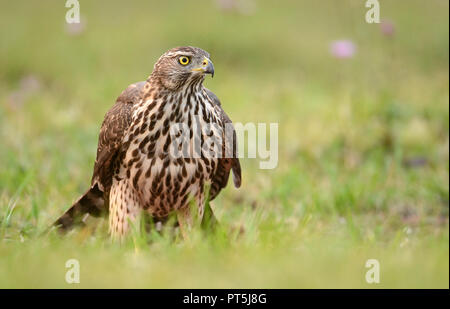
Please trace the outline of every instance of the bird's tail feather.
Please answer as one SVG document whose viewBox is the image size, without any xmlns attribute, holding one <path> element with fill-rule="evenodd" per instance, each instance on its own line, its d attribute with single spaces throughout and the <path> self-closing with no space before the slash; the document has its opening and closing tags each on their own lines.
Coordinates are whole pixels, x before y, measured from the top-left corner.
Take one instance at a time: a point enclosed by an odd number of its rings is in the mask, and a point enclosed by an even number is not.
<svg viewBox="0 0 450 309">
<path fill-rule="evenodd" d="M 233 178 L 234 184 L 236 188 L 239 188 L 241 185 L 241 168 L 240 164 L 239 159 L 234 159 L 232 164 Z"/>
<path fill-rule="evenodd" d="M 86 214 L 93 215 L 95 218 L 103 214 L 105 201 L 103 192 L 99 189 L 97 184 L 95 184 L 72 205 L 59 219 L 54 222 L 53 226 L 57 226 L 60 231 L 67 231 L 76 226 L 77 225 L 83 224 L 82 219 Z"/>
</svg>

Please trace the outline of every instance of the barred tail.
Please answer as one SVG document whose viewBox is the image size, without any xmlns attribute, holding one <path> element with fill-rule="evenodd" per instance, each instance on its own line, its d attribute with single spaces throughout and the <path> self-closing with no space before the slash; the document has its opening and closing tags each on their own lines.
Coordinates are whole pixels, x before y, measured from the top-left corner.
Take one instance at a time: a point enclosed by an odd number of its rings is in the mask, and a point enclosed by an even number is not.
<svg viewBox="0 0 450 309">
<path fill-rule="evenodd" d="M 105 210 L 104 206 L 105 202 L 103 192 L 99 189 L 97 184 L 95 184 L 70 207 L 59 219 L 54 222 L 53 226 L 57 226 L 60 231 L 67 231 L 76 226 L 77 225 L 83 224 L 82 220 L 85 214 L 91 215 L 95 217 L 99 217 Z"/>
</svg>

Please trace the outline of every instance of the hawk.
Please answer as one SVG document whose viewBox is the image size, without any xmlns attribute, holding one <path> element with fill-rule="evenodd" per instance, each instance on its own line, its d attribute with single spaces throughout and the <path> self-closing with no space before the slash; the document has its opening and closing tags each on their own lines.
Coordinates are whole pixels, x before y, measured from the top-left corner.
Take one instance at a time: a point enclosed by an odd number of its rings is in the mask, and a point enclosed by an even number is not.
<svg viewBox="0 0 450 309">
<path fill-rule="evenodd" d="M 199 48 L 187 46 L 170 49 L 160 57 L 148 79 L 128 86 L 117 99 L 115 104 L 106 114 L 100 130 L 96 159 L 90 189 L 83 195 L 53 224 L 63 231 L 83 223 L 83 217 L 90 215 L 96 217 L 109 214 L 109 232 L 114 237 L 126 235 L 132 222 L 142 214 L 147 214 L 159 222 L 163 222 L 174 212 L 183 235 L 192 224 L 192 202 L 199 217 L 203 216 L 207 202 L 214 199 L 227 184 L 230 172 L 232 169 L 234 185 L 238 188 L 241 184 L 241 168 L 237 154 L 236 135 L 230 119 L 222 108 L 221 103 L 215 94 L 202 85 L 206 74 L 214 75 L 214 66 L 207 52 Z M 187 145 L 192 146 L 195 142 L 202 141 L 212 136 L 219 137 L 220 143 L 215 144 L 220 150 L 231 149 L 231 155 L 220 155 L 207 156 L 203 152 L 195 157 L 191 151 L 188 156 L 172 156 L 169 152 L 169 148 L 181 131 L 173 135 L 173 126 L 180 123 L 187 126 Z M 210 132 L 206 132 L 203 128 L 214 123 Z M 232 126 L 231 134 L 224 128 Z"/>
</svg>

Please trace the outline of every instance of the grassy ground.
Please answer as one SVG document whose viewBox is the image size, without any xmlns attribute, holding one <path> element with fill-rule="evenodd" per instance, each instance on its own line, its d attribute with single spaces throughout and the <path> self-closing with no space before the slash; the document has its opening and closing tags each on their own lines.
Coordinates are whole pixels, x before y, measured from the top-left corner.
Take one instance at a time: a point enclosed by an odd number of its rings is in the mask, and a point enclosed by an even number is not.
<svg viewBox="0 0 450 309">
<path fill-rule="evenodd" d="M 364 1 L 307 1 L 247 2 L 243 12 L 220 10 L 214 1 L 168 1 L 161 3 L 138 1 L 125 5 L 108 1 L 80 1 L 83 27 L 78 35 L 63 22 L 66 10 L 62 1 L 1 1 L 0 23 L 0 287 L 233 287 L 309 288 L 324 287 L 369 288 L 449 288 L 449 17 L 447 1 L 381 1 L 381 18 L 389 20 L 395 25 L 395 35 L 384 36 L 379 25 L 364 23 Z M 216 77 L 205 82 L 222 100 L 228 114 L 236 122 L 279 122 L 279 164 L 275 170 L 260 170 L 256 159 L 243 159 L 243 185 L 241 189 L 227 188 L 212 205 L 222 225 L 216 233 L 205 233 L 195 229 L 189 242 L 155 234 L 146 236 L 137 232 L 122 246 L 109 242 L 104 221 L 97 231 L 78 231 L 64 238 L 40 234 L 89 184 L 96 148 L 98 130 L 104 114 L 121 91 L 130 83 L 145 79 L 151 72 L 154 62 L 166 49 L 180 45 L 194 45 L 209 50 L 216 67 Z M 352 59 L 334 59 L 329 52 L 330 42 L 341 38 L 353 40 L 358 50 Z M 68 285 L 65 281 L 65 261 L 71 258 L 79 259 L 81 267 L 80 285 Z M 380 285 L 367 284 L 365 263 L 369 258 L 380 261 Z"/>
</svg>

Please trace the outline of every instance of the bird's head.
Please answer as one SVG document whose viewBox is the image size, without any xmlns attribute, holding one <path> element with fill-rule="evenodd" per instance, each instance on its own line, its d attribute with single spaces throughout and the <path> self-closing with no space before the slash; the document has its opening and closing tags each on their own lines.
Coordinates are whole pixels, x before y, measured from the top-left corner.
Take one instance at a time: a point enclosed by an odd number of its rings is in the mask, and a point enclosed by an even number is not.
<svg viewBox="0 0 450 309">
<path fill-rule="evenodd" d="M 172 90 L 177 90 L 185 85 L 189 84 L 193 85 L 202 83 L 206 74 L 214 75 L 214 66 L 208 53 L 200 48 L 187 46 L 189 47 L 178 47 L 171 49 L 162 55 L 156 63 L 152 73 L 151 78 L 158 79 L 161 84 L 166 88 Z"/>
</svg>

